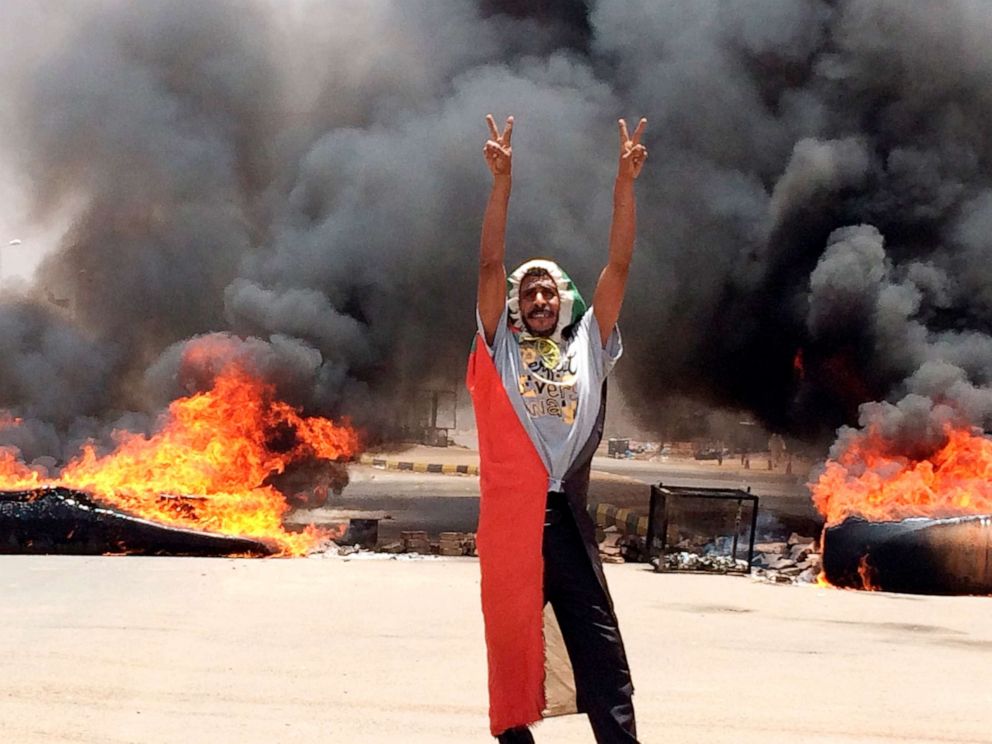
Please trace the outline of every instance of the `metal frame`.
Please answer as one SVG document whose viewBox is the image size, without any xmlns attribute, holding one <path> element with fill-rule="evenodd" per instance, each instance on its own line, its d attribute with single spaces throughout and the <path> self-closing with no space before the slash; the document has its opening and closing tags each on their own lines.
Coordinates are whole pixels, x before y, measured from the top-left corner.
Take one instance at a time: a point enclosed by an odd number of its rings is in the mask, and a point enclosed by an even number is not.
<svg viewBox="0 0 992 744">
<path fill-rule="evenodd" d="M 759 497 L 750 493 L 750 486 L 746 491 L 739 489 L 731 489 L 666 486 L 661 483 L 651 486 L 650 500 L 646 541 L 646 554 L 648 562 L 655 555 L 654 546 L 655 537 L 660 536 L 660 555 L 664 555 L 667 548 L 667 537 L 669 522 L 668 506 L 670 497 L 683 498 L 688 497 L 693 498 L 736 501 L 737 507 L 731 557 L 736 560 L 739 540 L 743 505 L 745 501 L 751 504 L 751 520 L 747 559 L 747 569 L 745 573 L 750 574 L 756 533 Z M 660 529 L 656 529 L 657 516 L 660 512 L 661 516 Z M 679 569 L 671 569 L 673 573 Z"/>
</svg>

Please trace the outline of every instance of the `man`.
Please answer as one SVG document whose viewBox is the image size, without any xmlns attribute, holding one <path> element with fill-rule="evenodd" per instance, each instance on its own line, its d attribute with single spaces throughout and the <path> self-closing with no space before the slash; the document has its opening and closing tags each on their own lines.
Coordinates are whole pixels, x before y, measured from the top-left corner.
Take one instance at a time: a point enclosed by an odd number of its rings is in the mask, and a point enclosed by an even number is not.
<svg viewBox="0 0 992 744">
<path fill-rule="evenodd" d="M 632 137 L 619 119 L 620 149 L 608 258 L 589 309 L 566 273 L 551 261 L 536 260 L 525 263 L 507 278 L 504 265 L 506 215 L 511 188 L 512 116 L 501 134 L 491 116 L 486 117 L 491 135 L 483 150 L 494 181 L 483 221 L 478 299 L 479 334 L 469 362 L 467 382 L 473 398 L 479 432 L 481 501 L 477 542 L 482 574 L 482 600 L 488 652 L 491 732 L 504 744 L 534 742 L 528 726 L 548 715 L 584 711 L 588 716 L 598 743 L 637 743 L 630 674 L 598 553 L 594 526 L 585 507 L 590 464 L 603 432 L 606 378 L 622 351 L 617 322 L 624 294 L 636 230 L 634 183 L 648 154 L 640 140 L 647 122 L 641 119 Z M 563 639 L 566 655 L 557 644 Z"/>
</svg>

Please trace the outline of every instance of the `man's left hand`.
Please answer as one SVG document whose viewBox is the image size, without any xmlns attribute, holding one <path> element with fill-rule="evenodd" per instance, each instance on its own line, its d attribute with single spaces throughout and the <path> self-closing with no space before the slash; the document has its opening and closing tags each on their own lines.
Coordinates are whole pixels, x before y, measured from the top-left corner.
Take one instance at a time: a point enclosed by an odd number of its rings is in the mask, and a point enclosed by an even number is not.
<svg viewBox="0 0 992 744">
<path fill-rule="evenodd" d="M 648 154 L 647 149 L 639 142 L 646 127 L 647 122 L 646 118 L 641 118 L 632 136 L 629 136 L 626 121 L 622 118 L 618 120 L 620 143 L 620 157 L 618 169 L 618 177 L 636 179 L 640 173 Z"/>
</svg>

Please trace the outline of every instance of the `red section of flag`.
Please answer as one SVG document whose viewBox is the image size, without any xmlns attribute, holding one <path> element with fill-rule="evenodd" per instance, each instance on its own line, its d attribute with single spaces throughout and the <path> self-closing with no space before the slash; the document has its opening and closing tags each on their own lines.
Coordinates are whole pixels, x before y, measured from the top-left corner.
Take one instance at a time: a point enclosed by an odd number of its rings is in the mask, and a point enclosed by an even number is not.
<svg viewBox="0 0 992 744">
<path fill-rule="evenodd" d="M 477 541 L 482 576 L 481 589 L 489 667 L 490 723 L 493 736 L 513 727 L 527 725 L 540 719 L 545 705 L 544 681 L 545 677 L 543 625 L 543 571 L 542 538 L 548 474 L 507 395 L 498 372 L 480 337 L 470 357 L 466 382 L 473 399 L 479 436 L 481 501 Z"/>
</svg>

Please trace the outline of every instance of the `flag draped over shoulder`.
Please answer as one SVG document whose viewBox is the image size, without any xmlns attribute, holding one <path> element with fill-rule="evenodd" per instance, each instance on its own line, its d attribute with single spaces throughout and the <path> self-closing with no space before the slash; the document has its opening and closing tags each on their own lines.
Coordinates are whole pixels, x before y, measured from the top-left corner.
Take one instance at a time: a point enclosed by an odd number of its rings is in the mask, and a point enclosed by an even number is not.
<svg viewBox="0 0 992 744">
<path fill-rule="evenodd" d="M 489 667 L 490 719 L 492 734 L 539 720 L 545 707 L 545 658 L 543 624 L 543 572 L 542 541 L 548 473 L 508 398 L 499 375 L 482 339 L 478 339 L 469 361 L 467 383 L 476 409 L 480 452 L 480 514 L 476 540 L 482 572 L 482 600 Z"/>
</svg>

